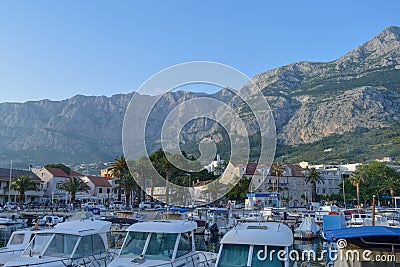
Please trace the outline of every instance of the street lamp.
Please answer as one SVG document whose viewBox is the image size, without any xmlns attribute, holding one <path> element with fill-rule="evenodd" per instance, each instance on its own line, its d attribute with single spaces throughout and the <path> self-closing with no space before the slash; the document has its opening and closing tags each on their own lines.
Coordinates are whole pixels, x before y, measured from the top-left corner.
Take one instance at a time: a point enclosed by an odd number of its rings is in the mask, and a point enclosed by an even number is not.
<svg viewBox="0 0 400 267">
<path fill-rule="evenodd" d="M 341 171 L 341 167 L 339 164 L 339 174 L 340 178 L 342 181 L 342 186 L 343 196 L 343 200 L 344 208 L 346 208 L 346 204 L 345 189 L 345 184 L 344 177 Z"/>
<path fill-rule="evenodd" d="M 189 176 L 188 177 L 188 187 L 189 197 L 188 201 L 189 199 L 189 204 L 187 205 L 191 205 L 191 190 L 190 192 L 191 188 L 191 176 L 190 171 L 191 172 L 193 171 L 189 170 L 190 172 L 185 175 Z"/>
</svg>

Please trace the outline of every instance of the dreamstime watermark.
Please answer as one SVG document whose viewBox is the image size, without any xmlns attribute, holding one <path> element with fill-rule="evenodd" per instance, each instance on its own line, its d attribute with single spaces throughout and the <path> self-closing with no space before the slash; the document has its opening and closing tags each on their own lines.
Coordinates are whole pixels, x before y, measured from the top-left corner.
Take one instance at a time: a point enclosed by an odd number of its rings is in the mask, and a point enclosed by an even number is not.
<svg viewBox="0 0 400 267">
<path fill-rule="evenodd" d="M 295 250 L 278 250 L 270 249 L 269 251 L 267 246 L 257 252 L 257 257 L 259 261 L 273 261 L 275 258 L 281 261 L 322 262 L 333 262 L 337 261 L 358 262 L 362 261 L 365 262 L 396 262 L 396 255 L 392 253 L 375 253 L 370 250 L 350 249 L 346 249 L 347 245 L 347 241 L 344 239 L 339 239 L 337 242 L 337 247 L 330 247 L 317 253 L 316 251 L 312 250 L 305 250 L 301 251 Z"/>
<path fill-rule="evenodd" d="M 145 81 L 133 95 L 125 114 L 123 125 L 123 150 L 131 173 L 140 187 L 155 198 L 168 203 L 183 206 L 190 204 L 200 205 L 214 201 L 222 197 L 240 181 L 240 175 L 235 175 L 234 167 L 229 164 L 221 175 L 210 183 L 198 187 L 184 186 L 172 183 L 172 166 L 189 176 L 194 172 L 200 172 L 217 157 L 217 147 L 222 144 L 229 149 L 230 158 L 224 161 L 233 163 L 248 162 L 257 162 L 257 169 L 262 169 L 265 174 L 269 172 L 275 153 L 276 139 L 275 124 L 270 107 L 260 89 L 251 79 L 239 71 L 227 65 L 211 62 L 189 62 L 170 67 L 161 71 Z M 225 89 L 218 94 L 193 94 L 171 93 L 171 91 L 182 89 L 191 84 L 205 84 Z M 195 160 L 187 158 L 181 151 L 181 145 L 189 140 L 195 140 L 198 144 L 199 157 Z M 163 174 L 159 173 L 153 165 L 149 157 L 151 153 L 159 147 L 164 151 L 168 163 L 162 162 Z M 265 177 L 251 180 L 250 190 L 255 191 L 264 181 Z M 165 197 L 160 199 L 161 194 Z"/>
</svg>

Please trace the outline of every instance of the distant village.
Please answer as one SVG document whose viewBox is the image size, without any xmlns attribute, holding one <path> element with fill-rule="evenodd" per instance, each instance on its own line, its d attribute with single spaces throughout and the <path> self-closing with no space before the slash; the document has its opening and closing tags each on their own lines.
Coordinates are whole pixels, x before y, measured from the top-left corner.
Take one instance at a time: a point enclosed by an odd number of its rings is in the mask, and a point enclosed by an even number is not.
<svg viewBox="0 0 400 267">
<path fill-rule="evenodd" d="M 277 197 L 275 193 L 278 187 L 277 182 L 279 180 L 280 205 L 288 207 L 303 207 L 310 203 L 312 198 L 311 186 L 305 181 L 311 167 L 316 169 L 324 182 L 316 184 L 316 193 L 322 196 L 343 194 L 343 180 L 347 178 L 360 167 L 362 163 L 342 164 L 322 164 L 312 165 L 307 162 L 302 162 L 295 164 L 282 164 L 282 170 L 278 177 L 268 166 L 253 162 L 231 163 L 225 165 L 230 167 L 231 175 L 255 179 L 261 185 L 247 193 L 246 206 L 255 207 L 260 201 L 266 206 L 276 206 Z M 75 197 L 76 201 L 83 202 L 91 201 L 101 204 L 111 203 L 119 197 L 121 201 L 125 201 L 126 197 L 123 190 L 117 197 L 118 178 L 110 170 L 112 162 L 101 164 L 108 167 L 103 167 L 97 175 L 90 175 L 84 172 L 89 168 L 83 164 L 72 167 L 69 174 L 59 168 L 49 167 L 30 167 L 26 170 L 5 168 L 0 168 L 0 204 L 4 205 L 6 202 L 19 203 L 19 195 L 17 191 L 8 190 L 10 183 L 21 176 L 30 176 L 38 189 L 25 192 L 25 202 L 34 202 L 43 203 L 47 205 L 57 203 L 68 203 L 70 199 L 70 193 L 62 188 L 62 185 L 72 177 L 79 177 L 86 188 L 83 192 L 77 192 Z M 211 173 L 219 171 L 217 167 L 225 164 L 218 155 L 215 161 L 204 167 Z M 153 190 L 153 197 L 158 200 L 165 200 L 165 188 L 156 186 Z M 391 158 L 385 158 L 378 161 L 384 162 L 399 172 L 400 168 Z M 195 180 L 190 183 L 195 188 L 207 184 L 208 181 Z M 150 193 L 150 188 L 146 188 L 146 193 Z M 347 199 L 350 204 L 354 199 Z M 132 203 L 135 198 L 131 198 Z"/>
</svg>

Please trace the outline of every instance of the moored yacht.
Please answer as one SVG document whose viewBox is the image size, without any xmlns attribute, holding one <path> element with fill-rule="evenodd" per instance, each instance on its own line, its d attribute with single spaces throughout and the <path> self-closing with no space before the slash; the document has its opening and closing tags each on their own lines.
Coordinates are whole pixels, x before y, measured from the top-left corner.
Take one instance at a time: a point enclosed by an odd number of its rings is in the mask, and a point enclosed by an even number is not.
<svg viewBox="0 0 400 267">
<path fill-rule="evenodd" d="M 340 267 L 345 266 L 353 266 L 357 267 L 368 266 L 398 266 L 400 262 L 400 242 L 399 238 L 400 234 L 400 229 L 386 226 L 362 226 L 355 228 L 346 228 L 327 231 L 326 236 L 327 240 L 334 246 L 334 250 L 332 250 L 338 254 L 329 256 L 330 263 L 328 262 L 327 266 L 336 266 Z"/>
<path fill-rule="evenodd" d="M 20 257 L 21 254 L 26 248 L 33 237 L 35 235 L 36 231 L 26 230 L 18 230 L 13 232 L 6 246 L 2 248 L 0 248 L 0 266 L 4 264 L 13 258 Z"/>
<path fill-rule="evenodd" d="M 320 228 L 315 222 L 314 218 L 310 217 L 305 217 L 299 227 L 295 229 L 294 234 L 294 238 L 296 239 L 307 240 L 311 240 L 316 238 L 319 237 L 320 233 Z"/>
<path fill-rule="evenodd" d="M 180 266 L 186 266 L 190 267 L 201 266 L 214 266 L 216 256 L 214 253 L 198 251 L 195 250 L 194 232 L 197 227 L 196 223 L 192 221 L 176 220 L 167 220 L 163 221 L 153 221 L 139 222 L 131 226 L 127 229 L 128 233 L 118 256 L 110 263 L 109 267 L 153 266 L 167 266 L 171 267 Z"/>
<path fill-rule="evenodd" d="M 57 224 L 54 228 L 40 231 L 38 231 L 32 240 L 19 258 L 14 258 L 6 263 L 4 266 L 20 266 L 43 266 L 47 267 L 66 266 L 106 266 L 112 260 L 113 256 L 108 250 L 108 245 L 106 233 L 110 230 L 111 223 L 103 221 L 91 220 L 85 221 L 71 221 Z"/>
<path fill-rule="evenodd" d="M 246 223 L 240 223 L 225 234 L 221 241 L 221 244 L 216 265 L 218 267 L 245 266 L 297 266 L 296 261 L 290 261 L 289 250 L 293 243 L 293 235 L 291 229 L 285 224 L 277 222 L 248 222 Z"/>
</svg>

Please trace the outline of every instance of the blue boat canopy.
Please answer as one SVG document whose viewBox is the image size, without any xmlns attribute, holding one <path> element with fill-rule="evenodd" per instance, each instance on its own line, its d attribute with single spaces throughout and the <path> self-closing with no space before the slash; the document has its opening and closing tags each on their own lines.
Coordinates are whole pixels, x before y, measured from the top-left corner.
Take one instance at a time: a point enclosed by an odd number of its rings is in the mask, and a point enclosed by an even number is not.
<svg viewBox="0 0 400 267">
<path fill-rule="evenodd" d="M 400 237 L 400 228 L 396 228 L 384 226 L 363 226 L 361 227 L 356 227 L 346 228 L 331 230 L 326 231 L 325 238 L 329 241 L 334 242 L 340 239 L 347 239 L 365 237 Z"/>
</svg>

